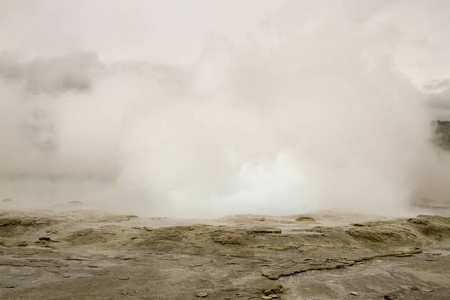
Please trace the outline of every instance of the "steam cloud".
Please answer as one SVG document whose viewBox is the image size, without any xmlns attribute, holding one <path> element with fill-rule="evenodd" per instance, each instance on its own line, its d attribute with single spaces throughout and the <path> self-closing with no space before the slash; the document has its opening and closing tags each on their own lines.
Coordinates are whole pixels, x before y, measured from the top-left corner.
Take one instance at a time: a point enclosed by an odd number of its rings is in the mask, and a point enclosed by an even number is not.
<svg viewBox="0 0 450 300">
<path fill-rule="evenodd" d="M 50 199 L 58 201 L 79 200 L 112 210 L 143 215 L 192 216 L 212 217 L 235 213 L 290 214 L 321 208 L 377 213 L 398 213 L 417 197 L 442 197 L 448 193 L 449 156 L 431 146 L 431 119 L 447 119 L 450 70 L 449 59 L 443 55 L 450 46 L 445 30 L 450 5 L 437 1 L 427 4 L 420 2 L 375 1 L 362 3 L 358 1 L 247 2 L 241 6 L 238 2 L 215 3 L 219 8 L 202 1 L 150 4 L 168 14 L 167 19 L 146 23 L 144 16 L 137 15 L 137 22 L 111 32 L 119 41 L 128 27 L 133 38 L 146 37 L 145 27 L 158 27 L 154 22 L 169 26 L 167 32 L 176 36 L 156 36 L 152 41 L 156 49 L 152 52 L 145 41 L 124 49 L 122 44 L 97 33 L 93 15 L 87 17 L 94 34 L 88 35 L 87 29 L 79 28 L 80 36 L 75 34 L 76 16 L 88 12 L 89 4 L 67 3 L 57 9 L 68 17 L 64 34 L 53 28 L 54 40 L 45 36 L 44 42 L 24 42 L 31 32 L 17 29 L 17 24 L 30 22 L 42 31 L 53 24 L 54 19 L 27 19 L 17 14 L 22 4 L 2 0 L 10 16 L 2 22 L 3 41 L 15 46 L 3 49 L 0 56 L 0 153 L 1 197 L 25 200 L 30 207 Z M 118 7 L 100 8 L 96 1 L 93 10 L 107 9 L 104 23 L 121 13 Z M 45 18 L 51 10 L 49 4 L 34 4 L 38 16 Z M 175 8 L 187 10 L 188 20 L 176 21 Z M 185 32 L 193 41 L 173 41 L 186 24 Z M 137 2 L 130 2 L 125 11 L 138 14 L 141 10 Z M 199 27 L 193 27 L 190 17 L 199 17 Z M 417 25 L 415 18 L 427 20 L 426 27 Z M 204 24 L 211 24 L 211 32 L 205 31 Z M 149 51 L 147 60 L 140 46 Z M 435 59 L 443 58 L 438 69 Z M 59 40 L 63 46 L 51 48 Z M 249 20 L 252 10 L 258 16 Z"/>
</svg>

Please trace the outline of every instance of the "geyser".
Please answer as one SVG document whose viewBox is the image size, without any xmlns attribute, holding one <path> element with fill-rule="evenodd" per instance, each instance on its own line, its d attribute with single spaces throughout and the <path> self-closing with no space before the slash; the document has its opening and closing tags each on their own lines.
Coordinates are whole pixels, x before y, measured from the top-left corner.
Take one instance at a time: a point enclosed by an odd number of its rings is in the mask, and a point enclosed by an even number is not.
<svg viewBox="0 0 450 300">
<path fill-rule="evenodd" d="M 258 1 L 213 3 L 207 2 L 139 3 L 131 1 L 119 7 L 112 4 L 68 2 L 54 6 L 47 3 L 33 3 L 34 11 L 21 10 L 21 2 L 2 1 L 7 9 L 2 13 L 1 40 L 3 47 L 0 58 L 0 133 L 3 141 L 0 150 L 0 197 L 11 199 L 26 208 L 78 200 L 92 207 L 152 216 L 214 217 L 240 213 L 271 214 L 292 214 L 319 208 L 398 215 L 413 198 L 446 195 L 450 185 L 444 179 L 449 166 L 448 154 L 431 146 L 431 120 L 446 113 L 443 109 L 429 108 L 425 100 L 447 94 L 450 66 L 442 60 L 444 66 L 432 69 L 449 47 L 447 36 L 449 4 L 434 2 L 433 6 L 418 2 L 298 1 L 288 2 Z M 431 91 L 422 87 L 436 79 L 445 85 Z M 33 30 L 46 35 L 42 40 L 30 39 Z M 416 24 L 417 15 L 427 20 L 426 25 Z M 134 18 L 120 18 L 131 13 Z M 60 18 L 52 17 L 55 9 Z M 83 24 L 77 19 L 84 15 Z"/>
</svg>

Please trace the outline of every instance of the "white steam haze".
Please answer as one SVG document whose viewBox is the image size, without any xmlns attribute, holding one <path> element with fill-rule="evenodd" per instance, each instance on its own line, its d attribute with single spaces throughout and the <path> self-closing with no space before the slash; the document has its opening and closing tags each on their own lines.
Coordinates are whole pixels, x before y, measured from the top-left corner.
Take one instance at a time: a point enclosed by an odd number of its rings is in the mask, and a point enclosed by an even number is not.
<svg viewBox="0 0 450 300">
<path fill-rule="evenodd" d="M 0 0 L 0 199 L 8 198 L 26 208 L 77 201 L 111 211 L 151 216 L 213 217 L 241 213 L 283 215 L 300 213 L 319 208 L 383 214 L 397 214 L 405 210 L 411 201 L 419 197 L 439 198 L 448 197 L 450 190 L 450 161 L 447 153 L 431 146 L 431 119 L 450 120 L 450 1 L 218 1 L 214 0 L 182 1 L 34 1 Z"/>
</svg>

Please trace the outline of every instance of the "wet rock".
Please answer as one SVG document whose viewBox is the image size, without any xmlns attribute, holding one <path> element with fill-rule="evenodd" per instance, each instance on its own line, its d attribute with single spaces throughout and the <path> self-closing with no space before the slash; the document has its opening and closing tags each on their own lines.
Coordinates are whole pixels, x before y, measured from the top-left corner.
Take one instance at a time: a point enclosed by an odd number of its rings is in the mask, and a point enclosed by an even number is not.
<svg viewBox="0 0 450 300">
<path fill-rule="evenodd" d="M 431 235 L 450 234 L 450 222 L 449 218 L 438 216 L 434 216 L 420 215 L 415 218 L 411 218 L 406 221 L 415 226 L 420 232 L 426 235 Z"/>
<path fill-rule="evenodd" d="M 429 288 L 423 287 L 414 286 L 410 288 L 411 291 L 422 292 L 431 292 L 434 290 Z"/>
<path fill-rule="evenodd" d="M 283 288 L 284 287 L 280 284 L 274 284 L 272 287 L 265 289 L 263 293 L 266 295 L 275 294 L 282 292 Z"/>
<path fill-rule="evenodd" d="M 155 228 L 148 230 L 142 227 L 143 222 L 124 222 L 119 225 L 98 222 L 103 216 L 94 215 L 94 219 L 72 214 L 53 217 L 51 226 L 43 228 L 33 225 L 25 230 L 4 230 L 8 228 L 24 228 L 23 224 L 35 224 L 39 218 L 24 217 L 22 223 L 20 214 L 0 214 L 0 220 L 9 219 L 8 224 L 0 228 L 0 243 L 4 241 L 9 247 L 0 247 L 0 265 L 3 269 L 19 271 L 2 273 L 4 283 L 0 285 L 3 299 L 45 299 L 49 295 L 56 299 L 85 299 L 88 293 L 94 298 L 120 299 L 154 297 L 160 299 L 182 299 L 191 293 L 191 297 L 222 299 L 297 299 L 296 295 L 313 298 L 330 299 L 361 299 L 366 297 L 365 293 L 356 294 L 347 287 L 366 286 L 381 298 L 386 295 L 390 299 L 410 297 L 428 299 L 444 299 L 449 290 L 438 276 L 423 276 L 427 281 L 422 280 L 421 273 L 428 274 L 446 274 L 450 261 L 446 254 L 439 258 L 439 263 L 427 263 L 426 259 L 432 257 L 429 253 L 411 256 L 421 252 L 417 247 L 427 250 L 432 245 L 411 239 L 415 235 L 425 241 L 442 241 L 446 243 L 448 238 L 442 226 L 442 236 L 428 236 L 423 233 L 423 227 L 442 221 L 432 217 L 423 217 L 428 225 L 415 224 L 403 219 L 364 223 L 364 226 L 319 227 L 298 233 L 283 225 L 288 234 L 276 234 L 281 229 L 269 227 L 252 227 L 267 224 L 255 222 L 257 217 L 248 217 L 248 223 L 223 225 L 200 225 L 160 227 L 155 220 Z M 17 248 L 16 243 L 22 240 L 34 241 L 40 237 L 68 242 L 55 244 L 45 239 L 40 241 L 41 247 Z M 364 238 L 365 231 L 375 233 L 375 240 L 397 242 L 375 244 L 371 239 Z M 328 271 L 343 267 L 342 276 L 336 277 Z M 398 288 L 403 284 L 420 287 L 418 291 Z M 6 290 L 5 285 L 19 284 L 20 289 Z M 349 228 L 358 230 L 356 237 L 346 233 Z M 129 242 L 132 237 L 145 240 L 139 243 Z M 59 246 L 49 250 L 41 246 L 46 244 Z M 367 276 L 360 276 L 360 267 L 367 271 Z M 336 289 L 328 289 L 326 285 L 332 281 Z M 290 217 L 293 227 L 302 227 Z M 278 222 L 275 217 L 266 217 L 272 222 Z M 40 288 L 36 283 L 45 284 L 45 289 Z M 122 298 L 117 289 L 125 291 Z M 302 272 L 308 274 L 287 277 Z M 59 235 L 53 235 L 53 230 L 57 231 Z"/>
<path fill-rule="evenodd" d="M 429 224 L 428 223 L 426 220 L 419 218 L 409 218 L 408 221 L 409 222 L 414 224 L 421 225 L 425 226 Z"/>
<path fill-rule="evenodd" d="M 378 225 L 369 225 L 361 227 L 355 227 L 351 228 L 346 231 L 349 235 L 355 238 L 372 242 L 379 243 L 402 243 L 407 242 L 413 244 L 426 244 L 427 240 L 421 237 L 419 232 L 410 230 L 410 228 L 405 227 L 397 225 L 385 224 L 381 223 Z"/>
<path fill-rule="evenodd" d="M 296 221 L 301 222 L 316 222 L 316 219 L 312 217 L 308 216 L 299 216 L 295 218 Z"/>
<path fill-rule="evenodd" d="M 409 286 L 403 285 L 399 287 L 400 289 L 405 290 L 409 290 L 412 288 Z"/>
<path fill-rule="evenodd" d="M 264 295 L 263 294 L 262 299 L 278 299 L 279 297 L 280 296 L 276 294 L 273 294 L 269 295 Z"/>
<path fill-rule="evenodd" d="M 259 227 L 255 227 L 249 230 L 248 232 L 253 234 L 257 234 L 272 233 L 279 234 L 281 233 L 281 229 L 273 227 L 261 227 L 257 226 Z"/>
<path fill-rule="evenodd" d="M 199 263 L 197 264 L 192 264 L 188 266 L 190 267 L 198 267 L 203 266 L 203 263 Z"/>
<path fill-rule="evenodd" d="M 21 241 L 17 243 L 16 246 L 20 247 L 24 247 L 28 246 L 28 243 L 25 241 Z"/>
<path fill-rule="evenodd" d="M 91 228 L 87 228 L 78 231 L 68 236 L 67 240 L 75 244 L 85 245 L 98 243 L 107 242 L 108 239 L 105 237 L 105 233 L 103 231 L 99 230 L 95 230 Z"/>
<path fill-rule="evenodd" d="M 114 216 L 109 216 L 105 217 L 100 220 L 102 222 L 120 222 L 129 221 L 130 219 L 137 218 L 137 216 L 133 215 L 116 215 L 118 216 L 112 215 Z"/>
<path fill-rule="evenodd" d="M 13 229 L 18 230 L 14 233 L 18 233 L 22 230 L 26 229 L 30 227 L 39 227 L 47 225 L 49 225 L 53 222 L 50 219 L 46 218 L 16 218 L 12 217 L 14 218 L 4 218 L 0 219 L 0 228 L 3 227 L 2 229 Z"/>
<path fill-rule="evenodd" d="M 145 226 L 141 227 L 136 226 L 132 227 L 132 229 L 143 230 L 148 231 L 150 232 L 154 230 L 153 228 Z"/>
<path fill-rule="evenodd" d="M 125 260 L 137 260 L 137 257 L 133 256 L 117 256 L 114 258 L 118 259 L 127 261 Z"/>
<path fill-rule="evenodd" d="M 234 232 L 217 231 L 212 233 L 212 238 L 214 242 L 224 245 L 227 244 L 236 245 L 240 245 L 244 244 L 245 240 L 245 236 L 242 234 Z"/>
<path fill-rule="evenodd" d="M 88 228 L 80 230 L 75 233 L 78 236 L 85 236 L 94 231 L 92 228 Z"/>
</svg>

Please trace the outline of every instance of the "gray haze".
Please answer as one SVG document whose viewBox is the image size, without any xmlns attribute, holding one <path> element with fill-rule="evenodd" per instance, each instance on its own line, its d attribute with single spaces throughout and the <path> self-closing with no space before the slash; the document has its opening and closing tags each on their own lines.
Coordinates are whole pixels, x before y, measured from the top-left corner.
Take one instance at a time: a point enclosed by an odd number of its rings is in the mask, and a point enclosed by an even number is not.
<svg viewBox="0 0 450 300">
<path fill-rule="evenodd" d="M 412 200 L 423 197 L 438 199 L 445 197 L 450 190 L 450 161 L 447 154 L 431 146 L 431 119 L 450 120 L 450 1 L 81 1 L 0 1 L 0 178 L 1 198 L 10 198 L 26 207 L 37 207 L 49 202 L 81 201 L 103 209 L 147 215 L 212 217 L 235 213 L 290 214 L 321 208 L 360 212 L 400 214 Z"/>
</svg>

